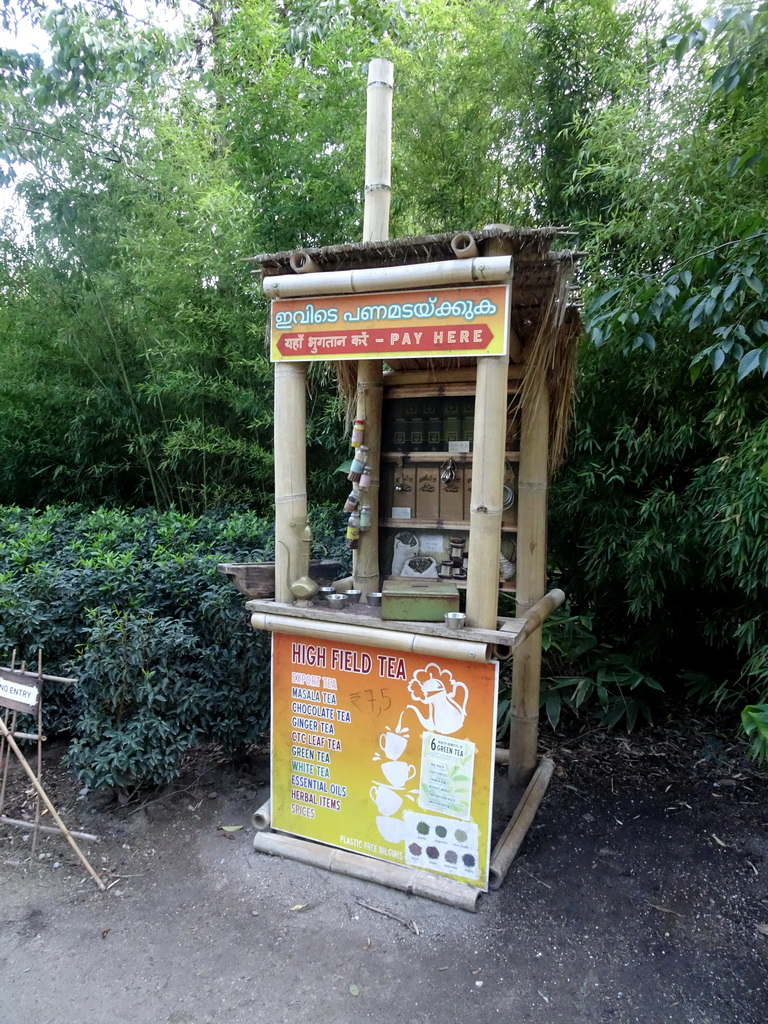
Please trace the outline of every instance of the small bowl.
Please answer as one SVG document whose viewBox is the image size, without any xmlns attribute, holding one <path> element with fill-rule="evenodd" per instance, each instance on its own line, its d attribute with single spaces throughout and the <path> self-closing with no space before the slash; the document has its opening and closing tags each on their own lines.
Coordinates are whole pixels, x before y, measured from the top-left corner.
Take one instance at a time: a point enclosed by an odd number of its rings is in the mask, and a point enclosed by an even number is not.
<svg viewBox="0 0 768 1024">
<path fill-rule="evenodd" d="M 344 592 L 350 605 L 359 603 L 362 594 L 362 590 L 351 589 Z"/>
<path fill-rule="evenodd" d="M 335 589 L 331 586 L 324 586 L 319 588 L 316 597 L 316 601 L 325 601 L 331 595 L 335 594 Z"/>
<path fill-rule="evenodd" d="M 347 593 L 333 593 L 326 596 L 326 601 L 333 610 L 340 610 L 344 608 L 347 603 Z"/>
<path fill-rule="evenodd" d="M 444 623 L 447 628 L 456 630 L 464 627 L 466 622 L 466 617 L 465 613 L 457 612 L 449 612 L 444 615 Z"/>
<path fill-rule="evenodd" d="M 372 607 L 381 607 L 382 593 L 380 592 L 372 592 L 367 595 L 366 601 L 368 605 Z"/>
</svg>

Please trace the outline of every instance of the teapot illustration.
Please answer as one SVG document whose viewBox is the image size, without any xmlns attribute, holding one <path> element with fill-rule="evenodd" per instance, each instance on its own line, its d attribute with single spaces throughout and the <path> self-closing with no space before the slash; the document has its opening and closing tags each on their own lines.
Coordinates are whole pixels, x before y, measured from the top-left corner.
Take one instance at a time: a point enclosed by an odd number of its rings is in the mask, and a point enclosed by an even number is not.
<svg viewBox="0 0 768 1024">
<path fill-rule="evenodd" d="M 464 682 L 454 680 L 449 670 L 441 670 L 437 664 L 432 663 L 423 670 L 417 671 L 408 685 L 409 694 L 419 703 L 427 706 L 426 716 L 410 703 L 407 707 L 414 711 L 425 729 L 447 735 L 455 733 L 462 727 L 467 713 L 468 691 Z M 463 698 L 459 691 L 463 691 Z"/>
</svg>

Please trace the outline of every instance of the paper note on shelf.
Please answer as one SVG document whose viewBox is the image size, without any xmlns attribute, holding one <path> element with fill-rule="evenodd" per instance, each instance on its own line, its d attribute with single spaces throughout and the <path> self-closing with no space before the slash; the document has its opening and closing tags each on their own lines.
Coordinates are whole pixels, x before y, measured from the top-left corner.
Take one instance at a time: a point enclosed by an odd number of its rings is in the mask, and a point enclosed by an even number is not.
<svg viewBox="0 0 768 1024">
<path fill-rule="evenodd" d="M 394 519 L 407 520 L 411 518 L 411 511 L 410 507 L 394 506 L 391 509 L 391 518 Z"/>
</svg>

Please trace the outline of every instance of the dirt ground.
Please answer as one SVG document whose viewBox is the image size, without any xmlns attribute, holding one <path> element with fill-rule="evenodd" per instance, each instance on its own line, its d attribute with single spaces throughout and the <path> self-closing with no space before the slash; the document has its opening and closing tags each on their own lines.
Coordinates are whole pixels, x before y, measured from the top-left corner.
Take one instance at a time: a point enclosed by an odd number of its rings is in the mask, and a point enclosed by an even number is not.
<svg viewBox="0 0 768 1024">
<path fill-rule="evenodd" d="M 543 735 L 541 752 L 554 758 L 557 768 L 547 797 L 501 892 L 483 896 L 474 914 L 253 852 L 250 816 L 268 792 L 267 753 L 255 751 L 247 764 L 235 767 L 210 750 L 189 755 L 176 785 L 123 808 L 82 792 L 60 763 L 61 746 L 48 745 L 43 780 L 69 827 L 99 834 L 102 842 L 82 845 L 110 888 L 102 895 L 60 837 L 42 839 L 32 860 L 30 832 L 0 825 L 0 1020 L 5 1024 L 216 1024 L 374 1021 L 383 1024 L 448 1024 L 506 1019 L 519 1023 L 766 1024 L 768 1012 L 768 781 L 711 722 L 688 722 L 685 731 L 669 727 L 631 738 L 593 733 L 567 739 Z M 21 819 L 33 809 L 30 786 L 13 763 L 5 814 Z"/>
</svg>

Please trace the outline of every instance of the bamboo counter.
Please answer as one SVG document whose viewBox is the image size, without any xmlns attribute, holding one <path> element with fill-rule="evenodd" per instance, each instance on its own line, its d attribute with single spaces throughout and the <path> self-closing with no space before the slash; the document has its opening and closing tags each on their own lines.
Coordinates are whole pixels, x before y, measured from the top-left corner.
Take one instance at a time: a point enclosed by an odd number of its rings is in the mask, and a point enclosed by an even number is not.
<svg viewBox="0 0 768 1024">
<path fill-rule="evenodd" d="M 360 631 L 378 630 L 376 641 L 386 647 L 386 633 L 405 634 L 424 639 L 424 648 L 430 647 L 430 638 L 434 639 L 435 647 L 444 648 L 447 642 L 458 651 L 466 644 L 467 650 L 463 660 L 491 660 L 492 652 L 504 651 L 504 657 L 515 652 L 523 643 L 564 600 L 565 596 L 561 590 L 553 590 L 520 618 L 497 618 L 497 628 L 492 630 L 466 626 L 460 629 L 451 629 L 439 623 L 392 620 L 381 620 L 380 609 L 362 604 L 349 606 L 343 611 L 332 611 L 321 606 L 301 607 L 268 599 L 254 599 L 246 603 L 246 609 L 252 613 L 252 624 L 254 628 L 273 632 L 288 631 L 291 621 L 299 621 L 303 630 L 311 630 L 313 622 L 326 624 L 323 633 L 335 625 L 343 627 L 344 639 L 355 643 L 356 635 L 363 640 L 370 639 L 370 633 L 361 636 Z M 486 648 L 484 657 L 478 657 L 482 646 Z"/>
</svg>

